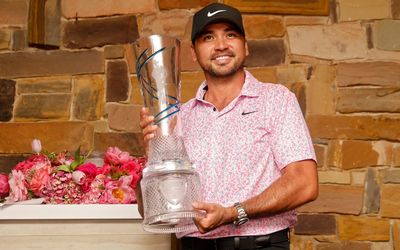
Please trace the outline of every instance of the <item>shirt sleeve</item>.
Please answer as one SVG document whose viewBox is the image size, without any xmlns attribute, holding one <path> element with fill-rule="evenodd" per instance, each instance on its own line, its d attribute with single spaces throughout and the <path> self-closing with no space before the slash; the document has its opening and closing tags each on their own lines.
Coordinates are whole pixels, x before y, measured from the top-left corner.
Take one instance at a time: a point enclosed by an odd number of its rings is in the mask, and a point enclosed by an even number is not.
<svg viewBox="0 0 400 250">
<path fill-rule="evenodd" d="M 277 115 L 273 132 L 273 142 L 272 149 L 274 156 L 275 163 L 279 169 L 282 169 L 292 162 L 310 159 L 316 161 L 314 149 L 310 134 L 297 100 L 294 94 L 288 90 L 284 94 L 281 102 L 281 107 L 277 111 Z"/>
</svg>

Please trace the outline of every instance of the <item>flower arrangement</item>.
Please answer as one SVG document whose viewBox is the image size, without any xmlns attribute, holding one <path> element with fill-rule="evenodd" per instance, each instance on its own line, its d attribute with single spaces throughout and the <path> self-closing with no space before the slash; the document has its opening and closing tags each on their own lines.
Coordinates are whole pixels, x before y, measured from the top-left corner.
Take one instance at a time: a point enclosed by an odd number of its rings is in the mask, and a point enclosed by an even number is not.
<svg viewBox="0 0 400 250">
<path fill-rule="evenodd" d="M 33 140 L 32 145 L 32 149 L 35 153 L 30 156 L 25 160 L 19 163 L 14 167 L 9 175 L 0 172 L 0 202 L 4 202 L 10 204 L 21 201 L 37 198 L 44 198 L 44 203 L 51 204 L 125 204 L 136 203 L 135 188 L 141 177 L 142 171 L 146 162 L 144 157 L 136 158 L 123 151 L 116 147 L 109 147 L 105 153 L 102 166 L 97 166 L 87 158 L 90 154 L 82 154 L 79 147 L 72 156 L 68 150 L 60 153 L 48 152 L 42 152 L 41 148 L 41 144 L 39 140 Z"/>
</svg>

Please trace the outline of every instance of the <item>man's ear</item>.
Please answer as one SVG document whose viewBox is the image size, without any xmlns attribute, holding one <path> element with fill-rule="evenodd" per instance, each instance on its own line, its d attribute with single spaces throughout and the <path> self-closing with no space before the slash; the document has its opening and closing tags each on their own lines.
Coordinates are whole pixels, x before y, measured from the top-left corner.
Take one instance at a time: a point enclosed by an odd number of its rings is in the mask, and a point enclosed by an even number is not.
<svg viewBox="0 0 400 250">
<path fill-rule="evenodd" d="M 193 62 L 196 62 L 197 60 L 197 58 L 193 43 L 191 45 L 191 54 Z"/>
</svg>

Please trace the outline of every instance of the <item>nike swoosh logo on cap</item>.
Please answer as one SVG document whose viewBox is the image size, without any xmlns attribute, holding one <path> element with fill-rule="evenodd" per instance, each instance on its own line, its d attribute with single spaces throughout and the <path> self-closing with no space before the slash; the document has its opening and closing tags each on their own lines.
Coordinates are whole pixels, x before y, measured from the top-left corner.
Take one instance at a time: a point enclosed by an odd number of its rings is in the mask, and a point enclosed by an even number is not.
<svg viewBox="0 0 400 250">
<path fill-rule="evenodd" d="M 207 15 L 207 17 L 211 17 L 218 13 L 223 12 L 228 10 L 219 10 L 212 12 L 208 12 Z"/>
</svg>

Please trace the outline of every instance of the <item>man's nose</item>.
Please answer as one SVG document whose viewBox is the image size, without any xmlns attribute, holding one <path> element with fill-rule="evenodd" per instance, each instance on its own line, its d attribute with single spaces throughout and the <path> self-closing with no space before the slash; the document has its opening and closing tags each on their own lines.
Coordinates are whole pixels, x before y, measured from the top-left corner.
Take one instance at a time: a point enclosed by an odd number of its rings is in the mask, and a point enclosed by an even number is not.
<svg viewBox="0 0 400 250">
<path fill-rule="evenodd" d="M 218 38 L 216 39 L 216 43 L 215 48 L 218 50 L 222 50 L 227 48 L 228 46 L 227 40 L 226 39 L 222 37 L 223 38 Z"/>
</svg>

